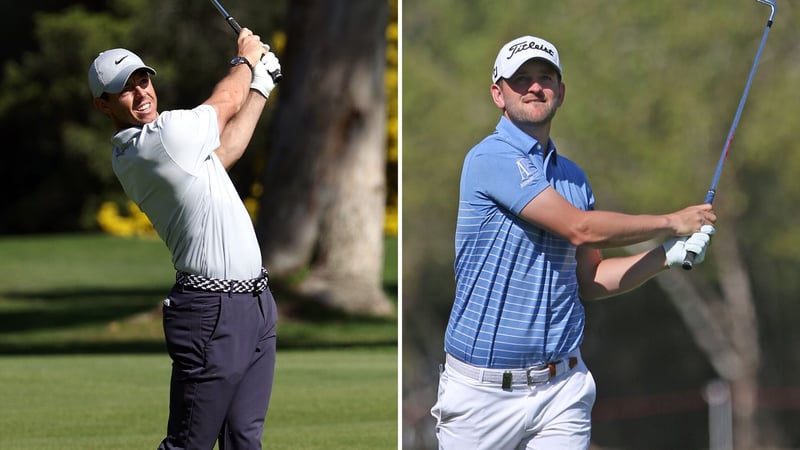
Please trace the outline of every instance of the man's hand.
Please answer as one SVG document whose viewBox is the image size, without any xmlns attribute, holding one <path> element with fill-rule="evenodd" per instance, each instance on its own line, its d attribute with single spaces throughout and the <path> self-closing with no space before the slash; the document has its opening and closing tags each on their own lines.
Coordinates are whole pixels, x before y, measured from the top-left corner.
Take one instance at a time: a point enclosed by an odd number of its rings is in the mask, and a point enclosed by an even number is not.
<svg viewBox="0 0 800 450">
<path fill-rule="evenodd" d="M 707 248 L 710 245 L 711 237 L 715 232 L 715 228 L 711 225 L 703 225 L 700 231 L 693 234 L 689 238 L 683 237 L 673 238 L 669 240 L 662 245 L 666 254 L 666 263 L 669 268 L 682 266 L 687 251 L 693 251 L 696 255 L 694 262 L 696 264 L 703 262 Z"/>
<path fill-rule="evenodd" d="M 270 49 L 260 40 L 260 37 L 247 28 L 242 28 L 237 41 L 237 56 L 245 57 L 252 65 L 258 65 L 253 63 L 256 62 Z"/>
<path fill-rule="evenodd" d="M 711 205 L 706 203 L 698 205 L 691 206 L 667 215 L 670 220 L 673 236 L 688 236 L 704 224 L 709 224 L 713 225 L 716 221 L 716 216 Z"/>
<path fill-rule="evenodd" d="M 250 87 L 262 94 L 265 98 L 269 98 L 270 93 L 275 88 L 275 83 L 271 74 L 275 73 L 276 71 L 280 70 L 280 64 L 276 55 L 271 52 L 267 52 L 258 62 L 253 69 L 253 79 Z"/>
</svg>

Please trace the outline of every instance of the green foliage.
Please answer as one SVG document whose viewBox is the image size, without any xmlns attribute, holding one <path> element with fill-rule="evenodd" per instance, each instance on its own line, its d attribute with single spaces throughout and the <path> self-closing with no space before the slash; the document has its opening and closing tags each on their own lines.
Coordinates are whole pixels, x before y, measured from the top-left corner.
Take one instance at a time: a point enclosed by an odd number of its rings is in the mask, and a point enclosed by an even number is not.
<svg viewBox="0 0 800 450">
<path fill-rule="evenodd" d="M 712 1 L 567 0 L 556 2 L 513 0 L 500 2 L 441 0 L 404 0 L 403 9 L 403 307 L 412 320 L 404 320 L 404 371 L 408 380 L 424 379 L 436 389 L 431 369 L 442 357 L 442 338 L 453 296 L 453 244 L 461 165 L 466 152 L 493 129 L 501 114 L 489 98 L 490 71 L 500 45 L 515 37 L 530 34 L 548 39 L 558 47 L 564 68 L 566 99 L 553 124 L 552 135 L 560 153 L 578 162 L 587 172 L 600 208 L 633 213 L 663 213 L 703 201 L 726 138 L 769 15 L 769 8 L 752 0 Z M 800 313 L 793 300 L 800 296 L 800 231 L 796 205 L 800 199 L 800 144 L 795 133 L 800 97 L 800 7 L 783 0 L 768 39 L 724 170 L 714 206 L 719 215 L 717 239 L 737 239 L 752 282 L 766 359 L 774 362 L 800 342 L 793 325 Z M 653 290 L 639 290 L 625 297 L 638 299 L 642 312 L 623 325 L 650 342 L 653 327 L 670 323 L 652 311 Z M 616 348 L 609 336 L 623 323 L 610 314 L 605 328 L 597 332 L 604 342 L 591 341 L 585 346 L 601 354 Z M 678 345 L 657 353 L 659 361 L 681 361 L 687 350 Z M 793 384 L 798 368 L 778 363 L 778 381 Z M 690 276 L 714 278 L 714 256 Z M 625 358 L 636 361 L 647 357 L 626 346 Z M 407 388 L 410 392 L 430 387 L 422 383 Z M 608 379 L 621 377 L 616 365 Z M 597 370 L 604 370 L 603 361 L 596 361 Z"/>
<path fill-rule="evenodd" d="M 107 118 L 93 110 L 86 80 L 88 65 L 100 51 L 116 47 L 129 48 L 159 72 L 153 81 L 157 89 L 160 110 L 194 107 L 208 98 L 214 85 L 227 71 L 227 63 L 234 54 L 236 36 L 210 2 L 191 0 L 108 0 L 101 2 L 71 2 L 64 0 L 43 0 L 34 5 L 16 3 L 4 11 L 3 23 L 9 35 L 14 35 L 16 46 L 0 45 L 0 49 L 6 55 L 0 76 L 0 128 L 8 146 L 14 149 L 20 167 L 0 167 L 0 183 L 16 193 L 0 205 L 0 213 L 5 219 L 0 226 L 0 233 L 58 232 L 97 229 L 95 215 L 102 201 L 121 197 L 122 193 L 109 164 L 109 138 L 113 131 Z M 241 24 L 259 34 L 280 57 L 284 57 L 285 35 L 281 27 L 286 9 L 286 1 L 272 2 L 266 7 L 260 3 L 241 0 L 226 0 L 225 7 Z M 390 159 L 387 168 L 389 187 L 387 230 L 397 233 L 397 137 L 396 114 L 397 78 L 393 73 L 387 79 L 390 131 L 387 144 Z M 265 159 L 266 133 L 255 133 L 250 147 L 262 150 L 247 152 L 230 174 L 244 197 L 248 194 L 263 169 Z M 397 1 L 390 0 L 392 26 L 389 33 L 389 67 L 396 72 L 397 56 Z M 279 89 L 274 92 L 263 121 L 269 120 L 280 93 Z M 284 73 L 291 70 L 284 58 Z"/>
<path fill-rule="evenodd" d="M 17 50 L 20 56 L 5 61 L 0 82 L 0 124 L 7 146 L 13 150 L 17 162 L 0 167 L 0 183 L 15 194 L 0 205 L 0 233 L 23 233 L 96 229 L 95 214 L 102 201 L 121 193 L 121 189 L 113 175 L 109 161 L 109 140 L 113 130 L 107 118 L 93 109 L 86 75 L 91 62 L 99 52 L 110 48 L 125 47 L 137 53 L 159 72 L 154 81 L 158 90 L 160 110 L 194 107 L 208 97 L 214 84 L 227 71 L 227 63 L 235 51 L 235 36 L 210 3 L 187 0 L 164 2 L 156 0 L 108 0 L 105 10 L 91 11 L 80 3 L 60 9 L 51 1 L 48 9 L 35 12 L 30 19 L 32 29 L 17 29 L 14 35 L 33 36 L 34 46 Z M 229 10 L 266 39 L 270 40 L 285 9 L 282 1 L 265 8 L 245 1 L 231 0 L 225 3 Z M 246 157 L 233 173 L 234 181 L 254 177 L 249 172 L 251 165 Z M 263 136 L 256 136 L 252 145 L 263 147 Z"/>
<path fill-rule="evenodd" d="M 581 164 L 589 174 L 600 208 L 632 212 L 661 213 L 702 202 L 727 135 L 769 13 L 769 8 L 752 1 L 722 2 L 673 1 L 661 2 L 572 0 L 560 2 L 507 1 L 500 7 L 490 2 L 421 1 L 404 1 L 403 130 L 404 218 L 406 281 L 410 293 L 421 279 L 415 269 L 435 265 L 442 277 L 451 277 L 452 239 L 461 163 L 466 152 L 493 128 L 500 115 L 489 97 L 490 71 L 499 45 L 519 35 L 534 34 L 553 41 L 560 50 L 567 89 L 566 99 L 551 132 L 560 152 Z M 782 6 L 768 40 L 723 175 L 715 205 L 723 228 L 727 220 L 741 220 L 739 240 L 747 251 L 797 267 L 800 241 L 792 206 L 800 195 L 800 184 L 794 174 L 800 163 L 800 147 L 794 134 L 800 69 L 796 7 Z M 448 285 L 418 287 L 449 302 Z M 772 291 L 782 289 L 785 295 L 800 286 L 792 282 L 781 287 L 760 285 Z"/>
</svg>

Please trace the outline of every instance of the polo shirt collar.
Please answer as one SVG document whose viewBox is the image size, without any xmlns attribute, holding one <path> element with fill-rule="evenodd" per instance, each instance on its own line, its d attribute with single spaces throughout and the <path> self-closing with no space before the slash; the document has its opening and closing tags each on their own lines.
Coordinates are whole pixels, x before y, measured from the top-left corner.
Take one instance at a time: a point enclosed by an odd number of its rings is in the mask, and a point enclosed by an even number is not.
<svg viewBox="0 0 800 450">
<path fill-rule="evenodd" d="M 520 129 L 504 116 L 501 116 L 500 120 L 496 128 L 500 134 L 505 136 L 513 146 L 525 151 L 529 154 L 540 154 L 543 160 L 550 160 L 553 164 L 557 164 L 557 152 L 552 140 L 548 140 L 546 153 L 543 146 L 537 147 L 539 143 L 537 140 Z"/>
<path fill-rule="evenodd" d="M 119 131 L 112 137 L 111 142 L 117 147 L 121 148 L 126 146 L 128 142 L 129 142 L 140 133 L 141 133 L 142 129 L 141 127 L 131 127 Z"/>
</svg>

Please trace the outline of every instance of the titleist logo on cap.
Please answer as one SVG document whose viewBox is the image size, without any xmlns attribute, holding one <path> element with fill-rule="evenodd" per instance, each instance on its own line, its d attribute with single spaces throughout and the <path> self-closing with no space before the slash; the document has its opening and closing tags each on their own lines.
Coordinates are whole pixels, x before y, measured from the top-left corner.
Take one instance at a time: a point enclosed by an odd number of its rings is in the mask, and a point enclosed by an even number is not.
<svg viewBox="0 0 800 450">
<path fill-rule="evenodd" d="M 538 50 L 547 53 L 552 56 L 556 55 L 555 54 L 554 50 L 546 45 L 542 45 L 538 44 L 534 41 L 526 41 L 524 42 L 518 43 L 511 46 L 508 49 L 510 53 L 506 59 L 510 59 L 516 54 L 528 50 Z"/>
<path fill-rule="evenodd" d="M 505 44 L 500 50 L 497 55 L 492 76 L 492 82 L 495 83 L 501 78 L 509 78 L 526 62 L 531 59 L 541 59 L 551 64 L 557 71 L 560 77 L 562 73 L 558 50 L 553 44 L 543 39 L 533 36 L 521 36 Z"/>
</svg>

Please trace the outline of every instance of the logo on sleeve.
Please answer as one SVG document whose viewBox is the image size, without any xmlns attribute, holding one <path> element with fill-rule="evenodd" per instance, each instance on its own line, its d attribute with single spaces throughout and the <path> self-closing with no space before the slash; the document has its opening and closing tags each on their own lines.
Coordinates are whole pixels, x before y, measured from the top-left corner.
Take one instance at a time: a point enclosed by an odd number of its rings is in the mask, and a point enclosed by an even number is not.
<svg viewBox="0 0 800 450">
<path fill-rule="evenodd" d="M 520 188 L 523 188 L 531 184 L 534 180 L 534 175 L 530 168 L 528 164 L 529 162 L 526 158 L 521 158 L 516 161 L 516 165 L 520 175 Z"/>
</svg>

